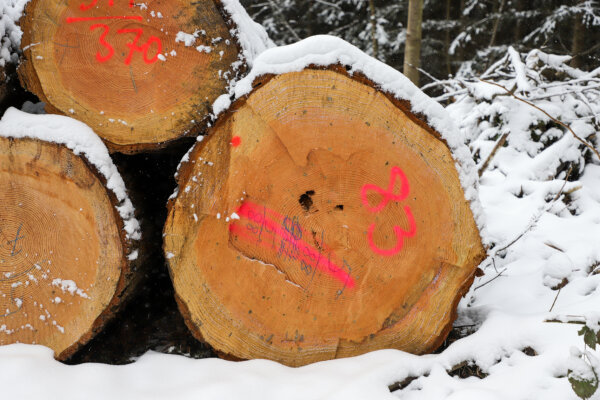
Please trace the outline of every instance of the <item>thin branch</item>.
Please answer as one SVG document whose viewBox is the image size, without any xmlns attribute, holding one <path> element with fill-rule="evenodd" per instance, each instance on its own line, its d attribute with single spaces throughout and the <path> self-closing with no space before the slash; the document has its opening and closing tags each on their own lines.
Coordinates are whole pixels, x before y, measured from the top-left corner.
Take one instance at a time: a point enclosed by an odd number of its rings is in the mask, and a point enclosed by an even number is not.
<svg viewBox="0 0 600 400">
<path fill-rule="evenodd" d="M 353 21 L 349 23 L 342 26 L 340 26 L 328 32 L 329 35 L 335 35 L 340 31 L 342 31 L 359 23 L 357 22 L 359 21 Z"/>
<path fill-rule="evenodd" d="M 586 325 L 586 323 L 585 318 L 583 321 L 571 320 L 564 321 L 559 319 L 549 319 L 551 320 L 546 320 L 543 322 L 550 323 L 565 323 L 569 324 Z"/>
<path fill-rule="evenodd" d="M 272 9 L 274 9 L 276 13 L 280 18 L 281 21 L 288 31 L 294 36 L 295 40 L 300 41 L 301 39 L 299 36 L 291 26 L 288 22 L 280 7 L 276 4 L 276 2 L 269 0 L 269 4 L 270 4 Z"/>
<path fill-rule="evenodd" d="M 453 329 L 460 329 L 476 327 L 478 325 L 476 324 L 469 324 L 465 325 L 453 326 Z"/>
<path fill-rule="evenodd" d="M 442 102 L 448 99 L 456 96 L 463 95 L 468 93 L 468 90 L 466 89 L 462 89 L 455 92 L 447 93 L 434 98 L 437 102 Z"/>
<path fill-rule="evenodd" d="M 571 164 L 568 170 L 566 175 L 562 186 L 561 187 L 561 188 L 557 194 L 553 199 L 552 203 L 551 204 L 555 203 L 559 199 L 563 192 L 569 178 L 572 172 L 573 168 L 573 164 Z"/>
<path fill-rule="evenodd" d="M 587 91 L 596 89 L 600 89 L 600 85 L 593 85 L 595 86 L 590 86 L 580 87 L 576 89 L 570 90 L 564 90 L 564 91 L 551 94 L 547 94 L 540 96 L 535 97 L 531 97 L 530 100 L 534 101 L 535 100 L 540 100 L 547 99 L 553 97 L 560 96 L 568 94 L 575 94 L 582 93 Z"/>
<path fill-rule="evenodd" d="M 498 141 L 492 151 L 487 158 L 480 168 L 478 172 L 479 177 L 483 176 L 482 175 L 489 166 L 489 165 L 494 157 L 501 147 L 503 147 L 509 135 L 509 133 L 504 133 Z"/>
<path fill-rule="evenodd" d="M 501 271 L 493 278 L 482 284 L 474 288 L 474 291 L 479 289 L 483 287 L 500 277 L 503 273 L 507 271 L 508 268 L 506 268 Z"/>
<path fill-rule="evenodd" d="M 555 305 L 559 295 L 560 295 L 562 289 L 561 287 L 558 291 L 556 296 L 549 311 L 549 312 L 553 312 L 552 311 Z"/>
<path fill-rule="evenodd" d="M 500 249 L 495 251 L 494 255 L 504 251 L 513 245 L 535 226 L 544 213 L 550 210 L 554 204 L 560 197 L 562 194 L 574 166 L 571 165 L 564 180 L 563 184 L 561 188 L 558 193 L 552 201 L 544 210 L 540 210 L 540 212 L 532 218 L 532 220 L 524 231 L 520 234 L 512 241 L 507 245 Z"/>
<path fill-rule="evenodd" d="M 442 82 L 436 78 L 432 75 L 423 69 L 419 67 L 420 68 L 417 68 L 418 71 L 424 74 L 428 77 L 434 82 Z"/>
<path fill-rule="evenodd" d="M 488 68 L 481 76 L 483 78 L 487 77 L 494 71 L 503 64 L 507 64 L 509 57 L 507 53 L 506 55 L 497 61 Z"/>
<path fill-rule="evenodd" d="M 573 58 L 577 57 L 578 56 L 586 55 L 595 51 L 600 48 L 600 43 L 599 43 L 589 48 L 574 55 Z"/>
<path fill-rule="evenodd" d="M 518 100 L 522 102 L 531 106 L 544 114 L 554 122 L 568 130 L 574 137 L 577 140 L 594 153 L 600 161 L 600 153 L 589 143 L 583 139 L 578 136 L 570 127 L 561 121 L 552 116 L 547 112 L 539 107 L 528 101 L 524 99 L 517 96 L 502 85 L 500 84 L 482 79 L 480 79 L 481 81 L 501 88 L 513 97 Z"/>
<path fill-rule="evenodd" d="M 421 90 L 426 90 L 433 87 L 442 86 L 445 88 L 451 88 L 455 90 L 461 90 L 457 88 L 466 88 L 465 82 L 459 79 L 453 78 L 451 79 L 439 80 L 432 76 L 431 77 L 433 81 L 421 87 Z M 420 69 L 420 71 L 427 75 L 426 71 Z"/>
<path fill-rule="evenodd" d="M 341 7 L 339 5 L 329 2 L 321 0 L 313 0 L 316 2 L 325 5 L 335 8 L 339 10 L 341 10 Z"/>
</svg>

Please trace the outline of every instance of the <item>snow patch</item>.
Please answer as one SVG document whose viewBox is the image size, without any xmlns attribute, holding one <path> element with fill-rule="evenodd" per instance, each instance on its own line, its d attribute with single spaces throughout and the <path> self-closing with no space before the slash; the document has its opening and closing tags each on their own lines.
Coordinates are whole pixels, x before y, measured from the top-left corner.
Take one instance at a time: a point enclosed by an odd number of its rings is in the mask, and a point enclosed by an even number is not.
<svg viewBox="0 0 600 400">
<path fill-rule="evenodd" d="M 231 32 L 232 36 L 237 38 L 242 50 L 243 57 L 250 67 L 252 66 L 256 57 L 268 48 L 275 46 L 269 38 L 264 28 L 259 24 L 253 21 L 239 1 L 240 0 L 221 0 L 220 2 L 228 15 L 235 24 L 237 28 Z"/>
<path fill-rule="evenodd" d="M 57 278 L 52 281 L 52 285 L 60 288 L 63 292 L 67 292 L 73 296 L 76 294 L 82 298 L 89 299 L 89 296 L 81 289 L 77 285 L 74 281 L 70 280 L 65 280 Z"/>
</svg>

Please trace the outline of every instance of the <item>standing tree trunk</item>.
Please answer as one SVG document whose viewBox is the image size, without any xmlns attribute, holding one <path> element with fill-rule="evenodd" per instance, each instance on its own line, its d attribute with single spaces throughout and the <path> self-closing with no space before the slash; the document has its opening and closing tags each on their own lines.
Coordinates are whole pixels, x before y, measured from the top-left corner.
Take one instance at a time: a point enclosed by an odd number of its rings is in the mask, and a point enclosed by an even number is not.
<svg viewBox="0 0 600 400">
<path fill-rule="evenodd" d="M 409 0 L 407 31 L 407 36 L 405 50 L 405 54 L 403 72 L 415 85 L 419 86 L 419 73 L 421 54 L 422 28 L 423 0 Z"/>
<path fill-rule="evenodd" d="M 515 25 L 513 38 L 513 42 L 514 44 L 518 44 L 521 40 L 523 35 L 523 19 L 522 17 L 518 15 L 517 18 Z M 523 11 L 524 7 L 524 0 L 516 0 L 515 7 L 516 11 L 519 12 Z"/>
<path fill-rule="evenodd" d="M 452 74 L 451 60 L 450 51 L 450 34 L 451 30 L 450 26 L 451 8 L 451 0 L 446 0 L 446 4 L 445 17 L 446 26 L 444 38 L 444 49 L 446 65 L 446 73 L 448 77 Z"/>
<path fill-rule="evenodd" d="M 48 111 L 67 115 L 85 122 L 104 140 L 110 150 L 133 153 L 161 147 L 181 137 L 198 134 L 211 111 L 213 101 L 225 92 L 230 81 L 243 71 L 246 52 L 243 44 L 250 41 L 255 48 L 262 46 L 260 35 L 252 30 L 255 25 L 244 20 L 240 27 L 234 22 L 225 5 L 217 0 L 186 1 L 182 0 L 113 1 L 103 0 L 31 0 L 22 19 L 24 59 L 19 71 L 24 85 L 46 103 Z M 237 2 L 227 1 L 236 4 L 235 21 L 248 17 Z M 244 37 L 249 29 L 254 37 Z"/>
<path fill-rule="evenodd" d="M 571 51 L 572 61 L 571 59 L 570 65 L 575 68 L 579 68 L 583 65 L 581 54 L 584 50 L 585 40 L 585 27 L 583 23 L 582 18 L 580 14 L 576 14 L 573 18 L 573 35 Z"/>
<path fill-rule="evenodd" d="M 497 34 L 504 9 L 506 1 L 507 0 L 500 0 L 500 3 L 497 8 L 496 11 L 498 15 L 494 22 L 492 33 L 489 44 L 489 47 L 495 46 L 496 42 Z M 490 61 L 492 60 L 488 60 L 488 62 Z"/>
<path fill-rule="evenodd" d="M 0 245 L 0 345 L 15 343 L 40 344 L 53 349 L 58 359 L 65 360 L 96 334 L 114 314 L 133 287 L 136 267 L 140 261 L 136 247 L 139 232 L 121 181 L 101 141 L 87 128 L 79 129 L 83 124 L 58 116 L 36 116 L 9 109 L 0 123 Z M 57 143 L 62 138 L 73 150 Z"/>
<path fill-rule="evenodd" d="M 378 47 L 377 30 L 377 26 L 376 11 L 375 7 L 374 0 L 369 0 L 370 18 L 371 31 L 371 35 L 373 50 L 373 57 L 378 59 L 378 54 L 379 50 Z"/>
<path fill-rule="evenodd" d="M 458 300 L 468 289 L 484 253 L 476 224 L 464 194 L 451 152 L 439 134 L 411 110 L 410 103 L 385 92 L 357 70 L 350 75 L 341 65 L 325 67 L 321 66 L 275 76 L 267 75 L 243 86 L 256 89 L 236 102 L 220 117 L 206 139 L 192 149 L 178 173 L 179 191 L 168 204 L 169 214 L 164 231 L 164 247 L 180 308 L 194 335 L 210 343 L 217 351 L 239 358 L 266 358 L 296 366 L 327 359 L 352 356 L 383 348 L 396 348 L 415 353 L 431 352 L 444 341 L 455 317 Z M 422 93 L 411 90 L 399 97 L 418 101 L 421 107 L 428 99 Z M 406 88 L 401 74 L 392 81 Z M 361 60 L 369 72 L 378 69 Z M 344 51 L 337 42 L 331 49 Z"/>
</svg>

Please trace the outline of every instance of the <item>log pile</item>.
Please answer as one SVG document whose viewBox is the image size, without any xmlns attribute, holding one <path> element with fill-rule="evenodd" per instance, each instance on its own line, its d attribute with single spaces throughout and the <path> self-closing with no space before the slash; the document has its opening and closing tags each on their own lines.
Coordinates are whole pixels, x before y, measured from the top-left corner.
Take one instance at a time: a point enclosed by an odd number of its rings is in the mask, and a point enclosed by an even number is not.
<svg viewBox="0 0 600 400">
<path fill-rule="evenodd" d="M 31 0 L 21 21 L 24 51 L 19 73 L 22 84 L 46 104 L 46 112 L 68 116 L 26 117 L 11 109 L 0 124 L 0 217 L 0 345 L 18 342 L 43 344 L 54 349 L 58 359 L 68 359 L 100 330 L 119 332 L 115 326 L 128 326 L 128 310 L 117 315 L 117 323 L 106 326 L 129 295 L 152 296 L 152 290 L 133 290 L 145 274 L 145 288 L 167 268 L 173 286 L 166 291 L 177 302 L 182 318 L 194 337 L 229 359 L 269 358 L 293 367 L 390 347 L 421 354 L 433 351 L 445 340 L 456 316 L 457 303 L 469 288 L 484 251 L 472 209 L 476 198 L 466 189 L 474 183 L 463 144 L 456 142 L 445 112 L 397 72 L 383 66 L 346 43 L 329 37 L 309 39 L 287 48 L 269 50 L 254 60 L 254 54 L 270 45 L 263 30 L 257 30 L 236 0 L 170 1 Z M 167 203 L 166 223 L 157 216 L 166 202 L 148 199 L 155 188 L 139 186 L 140 157 L 160 157 L 164 166 L 182 158 L 181 148 L 187 151 L 177 172 L 177 190 Z M 115 168 L 104 145 L 111 151 L 133 193 L 144 230 L 140 253 L 135 251 L 137 236 L 132 236 L 132 210 L 123 216 L 126 188 L 114 191 Z M 98 164 L 93 150 L 82 151 L 71 129 L 74 118 L 82 122 L 75 131 L 93 129 L 106 160 Z M 149 182 L 176 171 L 156 169 L 144 172 Z M 182 138 L 201 135 L 191 148 Z"/>
</svg>

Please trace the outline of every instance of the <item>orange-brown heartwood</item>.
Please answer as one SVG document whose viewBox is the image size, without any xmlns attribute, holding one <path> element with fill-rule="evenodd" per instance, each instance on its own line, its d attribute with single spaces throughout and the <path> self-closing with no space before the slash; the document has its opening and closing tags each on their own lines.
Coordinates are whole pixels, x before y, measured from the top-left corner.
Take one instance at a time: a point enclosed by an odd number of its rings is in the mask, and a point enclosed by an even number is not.
<svg viewBox="0 0 600 400">
<path fill-rule="evenodd" d="M 418 354 L 433 351 L 444 341 L 455 318 L 458 300 L 469 288 L 484 251 L 474 218 L 461 186 L 451 151 L 438 133 L 410 110 L 410 105 L 376 89 L 374 84 L 357 73 L 350 76 L 344 68 L 333 66 L 258 78 L 251 93 L 237 101 L 220 117 L 206 139 L 195 146 L 178 173 L 179 193 L 168 203 L 169 215 L 164 231 L 164 246 L 179 306 L 195 336 L 208 342 L 220 353 L 237 359 L 266 358 L 295 366 L 328 359 L 351 356 L 383 348 L 395 348 Z"/>
<path fill-rule="evenodd" d="M 0 255 L 0 345 L 15 343 L 39 344 L 54 349 L 57 359 L 66 359 L 96 334 L 116 311 L 133 286 L 136 266 L 139 260 L 132 261 L 128 255 L 135 243 L 128 239 L 123 230 L 124 222 L 115 207 L 117 200 L 113 193 L 106 188 L 106 181 L 82 155 L 77 155 L 64 146 L 33 139 L 12 139 L 0 137 Z"/>
<path fill-rule="evenodd" d="M 22 19 L 24 59 L 19 71 L 22 84 L 46 103 L 47 111 L 67 115 L 86 123 L 103 139 L 111 151 L 134 153 L 160 147 L 183 136 L 197 134 L 210 112 L 210 107 L 215 99 L 226 91 L 229 80 L 244 69 L 244 65 L 238 40 L 231 33 L 235 26 L 218 0 L 185 1 L 181 0 L 146 0 L 142 2 L 122 0 L 31 0 Z"/>
</svg>

